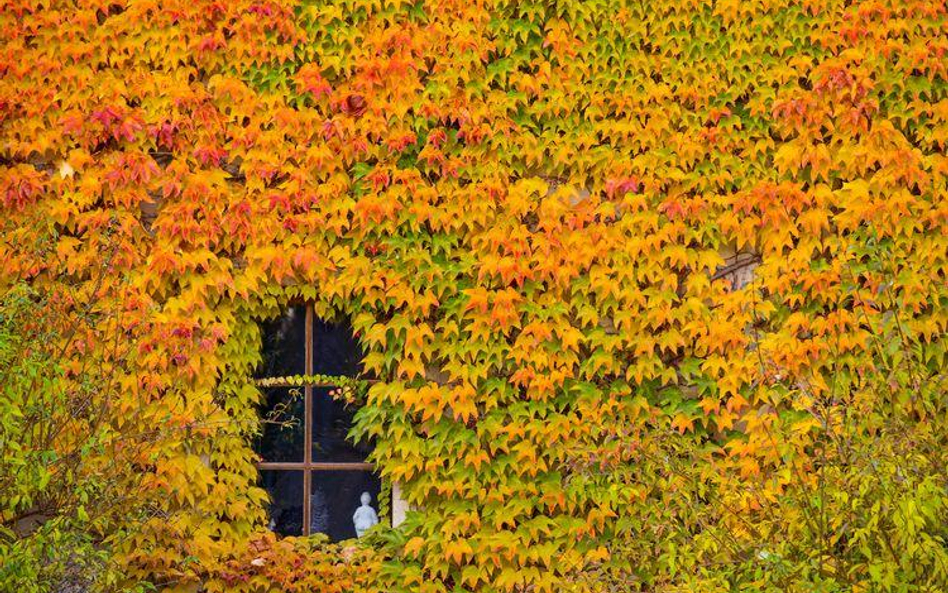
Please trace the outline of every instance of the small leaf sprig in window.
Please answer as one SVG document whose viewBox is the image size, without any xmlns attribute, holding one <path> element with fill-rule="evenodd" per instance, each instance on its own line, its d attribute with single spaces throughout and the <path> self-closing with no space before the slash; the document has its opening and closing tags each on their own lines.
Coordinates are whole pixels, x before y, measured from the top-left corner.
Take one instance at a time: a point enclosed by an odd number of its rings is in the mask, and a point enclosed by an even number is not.
<svg viewBox="0 0 948 593">
<path fill-rule="evenodd" d="M 355 403 L 362 400 L 371 381 L 366 379 L 361 379 L 339 375 L 311 374 L 313 375 L 298 375 L 262 378 L 255 381 L 256 386 L 264 388 L 281 386 L 298 387 L 307 385 L 322 386 L 330 386 L 335 388 L 330 392 L 333 398 L 348 402 Z"/>
</svg>

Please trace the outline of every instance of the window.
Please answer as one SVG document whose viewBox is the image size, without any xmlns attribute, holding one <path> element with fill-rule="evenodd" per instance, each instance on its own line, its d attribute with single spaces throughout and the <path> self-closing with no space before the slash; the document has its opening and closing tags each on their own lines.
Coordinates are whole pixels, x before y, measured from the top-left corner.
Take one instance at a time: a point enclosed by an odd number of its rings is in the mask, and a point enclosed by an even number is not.
<svg viewBox="0 0 948 593">
<path fill-rule="evenodd" d="M 366 459 L 371 450 L 370 443 L 353 443 L 347 439 L 355 410 L 330 395 L 336 385 L 311 383 L 300 387 L 293 387 L 278 378 L 299 375 L 358 376 L 361 351 L 347 324 L 330 324 L 317 319 L 311 305 L 291 307 L 284 316 L 263 324 L 263 363 L 258 376 L 269 379 L 262 411 L 263 429 L 255 447 L 262 460 L 258 464 L 262 485 L 271 496 L 270 523 L 272 530 L 284 535 L 306 535 L 319 532 L 326 533 L 334 541 L 357 537 L 353 517 L 362 504 L 359 497 L 365 492 L 370 494 L 372 511 L 377 514 L 381 482 Z M 363 510 L 361 516 L 373 513 Z"/>
</svg>

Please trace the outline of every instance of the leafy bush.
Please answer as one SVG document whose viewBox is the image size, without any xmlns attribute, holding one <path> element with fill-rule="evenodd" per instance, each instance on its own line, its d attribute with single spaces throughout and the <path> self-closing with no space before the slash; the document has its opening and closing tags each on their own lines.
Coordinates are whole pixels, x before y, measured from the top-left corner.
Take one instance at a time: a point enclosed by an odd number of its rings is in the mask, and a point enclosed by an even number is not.
<svg viewBox="0 0 948 593">
<path fill-rule="evenodd" d="M 107 406 L 105 395 L 113 388 L 109 378 L 114 357 L 107 364 L 90 351 L 84 368 L 70 370 L 62 363 L 69 340 L 81 334 L 86 327 L 63 327 L 60 306 L 55 296 L 41 294 L 20 283 L 6 290 L 0 299 L 0 559 L 0 590 L 40 592 L 75 592 L 107 589 L 116 585 L 118 575 L 111 557 L 113 543 L 122 537 L 124 526 L 135 526 L 136 506 L 128 503 L 123 486 L 128 486 L 120 460 L 111 455 L 109 444 L 115 437 L 103 411 Z M 88 307 L 84 321 L 90 325 L 96 317 Z"/>
</svg>

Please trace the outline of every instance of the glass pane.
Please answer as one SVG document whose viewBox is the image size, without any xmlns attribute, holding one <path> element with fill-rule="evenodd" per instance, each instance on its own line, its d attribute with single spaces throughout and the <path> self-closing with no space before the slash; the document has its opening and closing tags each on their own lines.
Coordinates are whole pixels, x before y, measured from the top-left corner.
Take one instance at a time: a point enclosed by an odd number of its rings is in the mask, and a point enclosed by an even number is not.
<svg viewBox="0 0 948 593">
<path fill-rule="evenodd" d="M 360 497 L 363 492 L 368 492 L 371 498 L 369 504 L 371 511 L 363 510 L 359 511 L 361 519 L 369 519 L 373 513 L 377 516 L 379 508 L 378 499 L 381 488 L 381 481 L 374 473 L 365 471 L 314 471 L 312 475 L 311 518 L 311 533 L 327 533 L 333 542 L 356 537 L 354 516 L 361 505 Z M 368 525 L 372 521 L 368 521 L 363 525 Z"/>
<path fill-rule="evenodd" d="M 255 450 L 261 457 L 262 462 L 302 462 L 304 454 L 304 433 L 305 401 L 303 388 L 278 387 L 263 389 L 264 399 L 260 414 L 262 432 L 255 444 Z"/>
<path fill-rule="evenodd" d="M 312 460 L 317 461 L 346 462 L 364 462 L 372 449 L 371 444 L 365 441 L 353 444 L 346 437 L 352 425 L 352 420 L 357 408 L 335 399 L 330 394 L 333 388 L 314 388 L 312 396 L 313 428 L 313 445 Z"/>
<path fill-rule="evenodd" d="M 354 336 L 351 326 L 347 323 L 332 324 L 316 319 L 314 323 L 314 374 L 354 376 L 358 374 L 362 353 L 357 340 Z"/>
<path fill-rule="evenodd" d="M 280 535 L 288 536 L 292 535 L 297 536 L 302 535 L 303 504 L 303 471 L 287 471 L 261 470 L 260 475 L 260 485 L 267 490 L 271 498 L 269 528 Z"/>
<path fill-rule="evenodd" d="M 304 306 L 290 307 L 283 316 L 261 322 L 262 340 L 262 355 L 263 359 L 257 371 L 257 377 L 279 377 L 293 375 L 300 375 L 305 373 L 305 324 L 306 310 Z"/>
</svg>

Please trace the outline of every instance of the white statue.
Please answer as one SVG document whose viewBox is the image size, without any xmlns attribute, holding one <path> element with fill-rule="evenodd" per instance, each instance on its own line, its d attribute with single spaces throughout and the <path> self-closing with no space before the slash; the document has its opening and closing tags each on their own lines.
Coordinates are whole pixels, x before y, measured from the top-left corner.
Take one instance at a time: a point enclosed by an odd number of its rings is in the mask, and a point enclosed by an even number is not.
<svg viewBox="0 0 948 593">
<path fill-rule="evenodd" d="M 368 492 L 363 492 L 360 497 L 361 505 L 355 512 L 353 516 L 353 521 L 357 537 L 362 537 L 364 533 L 374 526 L 378 524 L 379 520 L 376 511 L 370 506 L 371 496 Z"/>
</svg>

